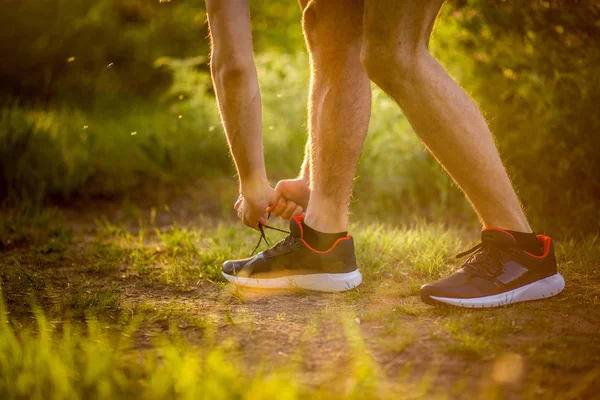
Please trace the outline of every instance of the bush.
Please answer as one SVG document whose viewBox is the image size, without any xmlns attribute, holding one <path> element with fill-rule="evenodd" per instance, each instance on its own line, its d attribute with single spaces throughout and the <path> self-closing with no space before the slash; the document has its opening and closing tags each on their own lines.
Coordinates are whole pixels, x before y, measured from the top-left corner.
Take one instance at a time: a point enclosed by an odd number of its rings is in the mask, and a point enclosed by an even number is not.
<svg viewBox="0 0 600 400">
<path fill-rule="evenodd" d="M 208 43 L 203 40 L 207 35 L 203 2 L 180 2 L 176 5 L 157 1 L 121 0 L 82 1 L 78 0 L 6 0 L 3 4 L 3 11 L 0 15 L 0 43 L 4 60 L 0 65 L 0 80 L 5 98 L 18 98 L 29 103 L 61 100 L 91 107 L 101 96 L 107 103 L 121 96 L 147 96 L 156 94 L 168 87 L 170 76 L 152 67 L 157 58 L 164 56 L 184 57 L 208 52 Z"/>
<path fill-rule="evenodd" d="M 47 197 L 69 198 L 75 195 L 114 195 L 145 185 L 220 176 L 231 171 L 231 164 L 226 151 L 226 142 L 218 124 L 218 118 L 212 106 L 186 113 L 181 109 L 143 104 L 126 108 L 122 114 L 110 114 L 100 111 L 96 113 L 85 113 L 67 108 L 51 109 L 23 109 L 16 105 L 0 110 L 0 195 L 16 200 L 29 199 L 38 204 Z"/>
</svg>

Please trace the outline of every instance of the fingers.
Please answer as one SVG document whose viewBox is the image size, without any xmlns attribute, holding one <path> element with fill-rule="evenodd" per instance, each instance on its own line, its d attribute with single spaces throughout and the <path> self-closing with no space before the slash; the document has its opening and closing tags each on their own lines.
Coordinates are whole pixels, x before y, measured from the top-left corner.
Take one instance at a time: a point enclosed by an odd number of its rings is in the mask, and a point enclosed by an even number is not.
<svg viewBox="0 0 600 400">
<path fill-rule="evenodd" d="M 285 210 L 281 213 L 281 218 L 287 220 L 289 220 L 293 213 L 296 207 L 297 206 L 295 202 L 291 201 L 287 201 L 287 205 Z"/>
<path fill-rule="evenodd" d="M 258 224 L 260 222 L 252 218 L 244 218 L 242 222 L 247 226 L 253 229 L 259 231 Z"/>
<path fill-rule="evenodd" d="M 267 208 L 267 212 L 271 213 L 271 215 L 276 217 L 280 217 L 285 220 L 288 220 L 296 216 L 303 215 L 305 209 L 292 200 L 287 200 L 281 196 L 276 204 Z"/>
<path fill-rule="evenodd" d="M 279 202 L 283 196 L 278 192 L 275 190 L 273 190 L 273 194 L 271 198 L 269 199 L 269 203 L 266 209 L 267 213 L 272 213 L 273 211 L 279 203 Z"/>
<path fill-rule="evenodd" d="M 292 215 L 292 217 L 301 216 L 299 215 L 304 215 L 304 210 L 301 206 L 297 205 Z"/>
<path fill-rule="evenodd" d="M 296 204 L 301 206 L 306 210 L 310 196 L 310 189 L 306 181 L 302 179 L 298 178 L 294 179 L 283 180 L 279 181 L 275 188 L 275 192 L 278 197 L 283 197 L 288 200 L 293 200 Z"/>
<path fill-rule="evenodd" d="M 275 189 L 274 189 L 277 196 L 283 196 L 286 190 L 287 181 L 285 180 L 281 180 L 276 184 Z"/>
<path fill-rule="evenodd" d="M 240 196 L 234 205 L 238 219 L 245 225 L 255 230 L 259 230 L 258 229 L 259 218 L 255 217 L 245 209 L 244 204 L 244 199 L 240 194 Z M 261 217 L 261 223 L 263 223 Z M 263 216 L 266 217 L 266 215 Z"/>
<path fill-rule="evenodd" d="M 284 211 L 286 211 L 288 202 L 282 197 L 280 197 L 276 205 L 270 211 L 273 216 L 281 216 Z"/>
<path fill-rule="evenodd" d="M 294 194 L 293 191 L 294 186 L 290 184 L 289 180 L 281 180 L 283 181 L 279 181 L 275 187 L 275 191 L 278 201 L 281 197 L 288 198 L 286 199 L 292 198 Z"/>
<path fill-rule="evenodd" d="M 268 214 L 266 211 L 261 218 L 260 217 L 259 223 L 265 226 L 268 225 Z"/>
<path fill-rule="evenodd" d="M 289 220 L 292 217 L 297 205 L 296 203 L 292 201 L 288 201 L 287 204 L 286 208 L 281 214 L 281 218 L 285 220 Z"/>
</svg>

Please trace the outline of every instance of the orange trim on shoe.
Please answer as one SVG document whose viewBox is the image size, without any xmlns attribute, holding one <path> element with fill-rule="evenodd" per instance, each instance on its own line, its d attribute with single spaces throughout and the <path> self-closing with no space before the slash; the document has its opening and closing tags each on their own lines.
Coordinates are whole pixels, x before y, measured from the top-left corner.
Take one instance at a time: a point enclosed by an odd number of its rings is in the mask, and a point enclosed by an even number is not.
<svg viewBox="0 0 600 400">
<path fill-rule="evenodd" d="M 549 253 L 551 246 L 552 238 L 544 235 L 539 234 L 536 236 L 539 242 L 542 242 L 544 250 L 544 253 L 540 256 L 535 255 L 526 251 L 523 251 L 527 254 L 532 257 L 540 259 L 547 257 Z"/>
<path fill-rule="evenodd" d="M 302 215 L 298 215 L 300 216 L 294 216 L 293 219 L 298 225 L 300 229 L 301 237 L 302 239 L 303 237 L 303 230 L 302 223 L 304 219 L 304 216 Z"/>
<path fill-rule="evenodd" d="M 302 221 L 304 220 L 304 216 L 300 215 L 301 216 L 297 216 L 293 217 L 294 220 L 298 225 L 300 229 L 301 236 L 300 238 L 301 240 L 307 248 L 314 252 L 323 254 L 331 252 L 339 242 L 345 240 L 349 240 L 351 237 L 351 235 L 348 235 L 345 237 L 337 239 L 334 243 L 328 250 L 324 251 L 317 250 L 311 247 L 303 238 L 303 232 Z"/>
<path fill-rule="evenodd" d="M 303 239 L 301 237 L 301 240 L 305 245 L 307 247 L 312 251 L 317 253 L 321 253 L 322 254 L 331 252 L 340 241 L 348 240 L 352 237 L 349 235 L 348 236 L 341 238 L 337 239 L 334 243 L 328 250 L 324 251 L 320 251 L 313 248 Z"/>
<path fill-rule="evenodd" d="M 550 250 L 552 238 L 544 235 L 539 234 L 535 236 L 539 242 L 543 245 L 544 251 L 542 255 L 538 256 L 531 253 L 527 251 L 523 250 L 526 254 L 530 256 L 538 259 L 542 259 L 548 256 Z M 508 232 L 500 228 L 489 227 L 484 229 L 481 231 L 490 230 L 494 230 L 502 232 L 514 238 L 514 236 Z"/>
</svg>

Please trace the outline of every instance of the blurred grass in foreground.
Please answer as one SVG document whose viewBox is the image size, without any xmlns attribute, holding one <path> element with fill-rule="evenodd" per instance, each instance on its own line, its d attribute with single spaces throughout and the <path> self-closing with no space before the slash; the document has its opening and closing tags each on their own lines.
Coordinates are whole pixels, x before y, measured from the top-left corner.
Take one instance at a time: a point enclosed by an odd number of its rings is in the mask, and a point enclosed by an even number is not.
<svg viewBox="0 0 600 400">
<path fill-rule="evenodd" d="M 289 399 L 297 397 L 298 388 L 288 374 L 271 373 L 254 377 L 248 376 L 231 348 L 232 343 L 192 348 L 173 331 L 171 337 L 165 336 L 157 339 L 150 349 L 138 354 L 132 354 L 132 336 L 137 333 L 136 321 L 132 321 L 117 331 L 112 331 L 101 322 L 91 317 L 83 324 L 75 324 L 49 321 L 39 309 L 35 313 L 35 326 L 16 330 L 8 320 L 3 300 L 0 297 L 0 392 L 4 398 L 57 399 L 91 398 L 95 399 L 127 398 L 162 399 L 168 398 L 205 399 L 228 399 L 233 398 L 256 399 L 278 398 Z"/>
</svg>

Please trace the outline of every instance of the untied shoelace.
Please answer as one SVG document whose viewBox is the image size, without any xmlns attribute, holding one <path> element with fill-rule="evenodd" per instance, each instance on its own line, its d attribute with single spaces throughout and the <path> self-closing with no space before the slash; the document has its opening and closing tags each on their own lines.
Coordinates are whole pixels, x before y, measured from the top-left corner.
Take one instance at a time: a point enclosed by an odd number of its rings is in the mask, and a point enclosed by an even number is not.
<svg viewBox="0 0 600 400">
<path fill-rule="evenodd" d="M 258 223 L 258 225 L 260 232 L 260 237 L 258 242 L 251 254 L 250 257 L 252 257 L 256 252 L 263 240 L 267 244 L 265 245 L 270 246 L 265 233 L 265 228 L 266 228 L 284 233 L 290 234 L 290 232 L 285 230 Z M 268 218 L 270 218 L 271 214 L 272 213 L 269 213 Z"/>
</svg>

